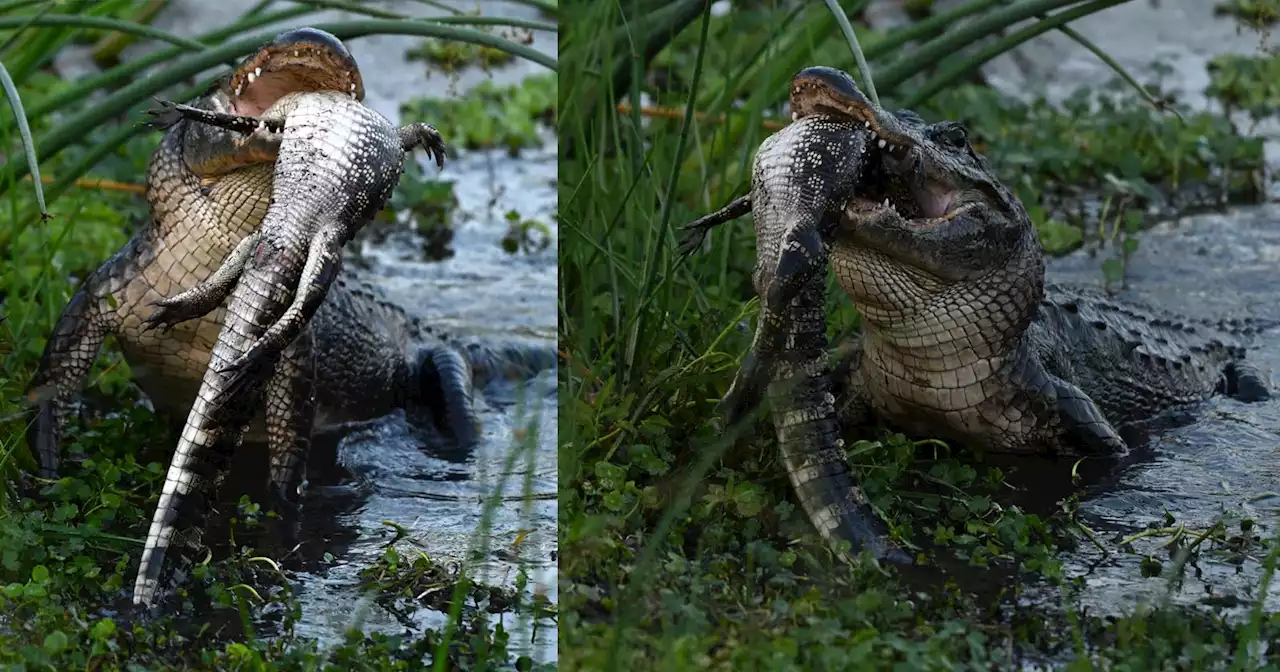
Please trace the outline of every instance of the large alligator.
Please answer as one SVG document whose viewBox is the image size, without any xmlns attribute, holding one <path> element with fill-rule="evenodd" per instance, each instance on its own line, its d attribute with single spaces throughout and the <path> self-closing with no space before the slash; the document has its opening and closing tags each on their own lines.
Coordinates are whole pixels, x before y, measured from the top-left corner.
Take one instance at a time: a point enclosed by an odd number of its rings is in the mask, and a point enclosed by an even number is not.
<svg viewBox="0 0 1280 672">
<path fill-rule="evenodd" d="M 1263 323 L 1190 319 L 1106 296 L 1095 290 L 1046 284 L 1043 252 L 1035 229 L 1022 206 L 970 144 L 964 125 L 950 120 L 928 125 L 912 111 L 887 112 L 866 98 L 846 72 L 814 66 L 798 73 L 791 82 L 793 125 L 840 122 L 866 139 L 855 186 L 845 193 L 827 192 L 822 232 L 832 271 L 863 317 L 861 337 L 839 348 L 844 357 L 833 379 L 841 423 L 847 428 L 882 419 L 916 436 L 942 438 L 998 452 L 1062 455 L 1121 456 L 1129 449 L 1115 428 L 1225 392 L 1247 401 L 1269 398 L 1267 374 L 1243 358 L 1248 339 Z M 839 161 L 759 162 L 752 180 L 776 179 L 775 191 L 848 183 L 848 176 L 825 172 Z M 809 211 L 760 210 L 756 188 L 749 198 L 759 231 L 782 231 L 813 216 Z M 709 228 L 730 219 L 742 208 L 733 204 L 690 225 L 682 248 L 691 251 Z M 813 433 L 823 440 L 803 448 L 810 453 L 842 457 L 837 433 Z M 856 532 L 847 536 L 856 550 L 867 547 L 880 556 L 894 552 L 882 539 Z M 824 138 L 790 151 L 797 155 L 838 151 L 850 144 Z M 831 507 L 847 507 L 848 493 L 833 479 L 822 497 Z M 786 357 L 785 347 L 752 354 L 755 360 L 769 362 Z M 872 530 L 869 523 L 842 529 Z M 829 521 L 814 519 L 822 530 Z"/>
<path fill-rule="evenodd" d="M 225 318 L 225 306 L 162 332 L 146 328 L 154 304 L 206 282 L 237 247 L 261 225 L 272 197 L 275 143 L 270 137 L 230 137 L 225 129 L 184 120 L 170 127 L 148 165 L 147 183 L 151 220 L 115 255 L 82 283 L 56 324 L 30 388 L 38 414 L 27 435 L 46 478 L 56 476 L 60 455 L 60 433 L 71 412 L 72 402 L 106 337 L 114 334 L 140 386 L 158 410 L 180 421 L 191 409 Z M 339 429 L 403 409 L 414 424 L 433 423 L 461 444 L 473 443 L 479 430 L 471 391 L 494 377 L 527 377 L 556 365 L 553 344 L 463 342 L 409 315 L 349 269 L 342 270 L 299 340 L 309 339 L 314 359 L 314 399 L 296 406 L 297 413 L 313 415 L 316 431 Z M 300 29 L 281 34 L 238 67 L 195 104 L 210 112 L 258 116 L 288 92 L 343 91 L 360 101 L 365 96 L 361 75 L 345 46 L 333 36 L 313 29 Z M 265 444 L 265 413 L 257 413 L 242 439 Z"/>
</svg>

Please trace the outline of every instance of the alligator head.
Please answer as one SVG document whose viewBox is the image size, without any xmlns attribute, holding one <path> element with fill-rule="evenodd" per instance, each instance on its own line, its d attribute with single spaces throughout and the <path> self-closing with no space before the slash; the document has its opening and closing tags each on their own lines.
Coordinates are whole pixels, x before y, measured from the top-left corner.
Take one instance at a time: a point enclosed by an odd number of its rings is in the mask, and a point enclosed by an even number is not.
<svg viewBox="0 0 1280 672">
<path fill-rule="evenodd" d="M 854 193 L 849 195 L 833 234 L 833 267 L 842 286 L 874 329 L 877 322 L 901 328 L 905 316 L 932 313 L 962 293 L 975 319 L 982 322 L 983 305 L 1009 312 L 1010 328 L 1025 327 L 1043 291 L 1043 259 L 1038 237 L 1020 202 L 997 178 L 985 159 L 973 149 L 964 124 L 952 120 L 929 124 L 911 110 L 886 111 L 868 99 L 846 73 L 825 66 L 804 69 L 792 79 L 791 106 L 796 119 L 817 115 L 852 121 L 870 133 L 867 154 Z"/>
<path fill-rule="evenodd" d="M 349 94 L 357 101 L 363 101 L 365 93 L 361 72 L 347 47 L 334 35 L 318 29 L 306 27 L 283 32 L 246 59 L 231 73 L 217 82 L 207 96 L 208 107 L 216 112 L 258 118 L 286 94 L 300 92 L 338 91 Z M 208 124 L 187 124 L 184 133 L 184 156 L 190 169 L 202 177 L 215 177 L 255 162 L 269 163 L 275 161 L 277 145 L 271 138 L 246 135 Z"/>
</svg>

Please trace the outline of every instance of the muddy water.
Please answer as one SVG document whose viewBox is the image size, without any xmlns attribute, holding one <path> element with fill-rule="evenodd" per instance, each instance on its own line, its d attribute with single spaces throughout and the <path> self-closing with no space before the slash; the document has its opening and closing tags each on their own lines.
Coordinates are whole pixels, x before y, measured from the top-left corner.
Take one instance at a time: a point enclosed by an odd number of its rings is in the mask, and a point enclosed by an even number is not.
<svg viewBox="0 0 1280 672">
<path fill-rule="evenodd" d="M 422 436 L 398 414 L 341 440 L 337 461 L 351 474 L 339 483 L 314 488 L 304 503 L 304 541 L 329 550 L 336 557 L 302 574 L 297 588 L 302 604 L 301 634 L 332 642 L 349 626 L 392 632 L 444 625 L 443 613 L 422 609 L 407 621 L 374 604 L 363 604 L 359 614 L 352 609 L 360 601 L 358 570 L 376 562 L 392 535 L 384 520 L 408 528 L 413 543 L 437 563 L 467 562 L 470 548 L 488 545 L 477 566 L 477 579 L 513 588 L 520 567 L 529 575 L 529 592 L 556 598 L 556 398 L 554 371 L 546 371 L 527 383 L 496 382 L 476 397 L 484 429 L 483 443 L 472 455 L 449 454 L 433 436 Z M 504 153 L 477 152 L 450 163 L 445 173 L 457 183 L 461 211 L 455 215 L 454 257 L 440 262 L 422 261 L 418 246 L 389 244 L 364 250 L 367 271 L 393 300 L 456 334 L 491 339 L 555 340 L 555 245 L 534 254 L 508 255 L 499 244 L 508 227 L 503 216 L 509 209 L 553 226 L 555 161 L 553 145 L 510 159 Z M 555 631 L 549 622 L 538 623 L 536 642 L 531 624 L 505 615 L 513 649 L 542 661 L 555 660 Z M 492 515 L 487 536 L 476 537 L 487 502 L 496 493 L 502 500 Z M 518 434 L 535 433 L 533 450 L 521 449 Z M 505 475 L 501 494 L 496 488 Z"/>
<path fill-rule="evenodd" d="M 1110 554 L 1087 541 L 1067 556 L 1069 576 L 1083 578 L 1082 604 L 1095 614 L 1113 614 L 1165 599 L 1184 605 L 1224 606 L 1239 616 L 1257 600 L 1264 548 L 1233 559 L 1222 553 L 1205 553 L 1186 570 L 1182 583 L 1173 585 L 1164 577 L 1143 578 L 1139 567 L 1144 553 L 1163 560 L 1166 577 L 1173 563 L 1168 552 L 1159 548 L 1169 537 L 1154 537 L 1133 542 L 1134 553 L 1119 552 L 1117 540 L 1153 526 L 1165 527 L 1165 510 L 1191 531 L 1204 530 L 1226 515 L 1229 536 L 1240 533 L 1239 518 L 1250 518 L 1258 522 L 1254 533 L 1266 539 L 1280 532 L 1280 400 L 1248 404 L 1217 396 L 1170 426 L 1150 433 L 1146 445 L 1120 465 L 1112 465 L 1088 476 L 1079 514 Z M 1280 204 L 1272 203 L 1164 223 L 1141 235 L 1138 251 L 1129 259 L 1125 285 L 1117 294 L 1197 317 L 1250 316 L 1280 321 Z M 1084 250 L 1050 263 L 1047 277 L 1055 282 L 1102 285 L 1101 263 L 1113 252 Z M 1059 465 L 1022 481 L 1040 493 L 1038 508 L 1052 507 L 1053 499 L 1070 493 L 1068 466 Z M 1280 375 L 1280 328 L 1258 336 L 1250 357 Z M 1045 588 L 1026 595 L 1031 604 L 1059 605 L 1063 596 L 1055 588 Z M 1268 609 L 1280 608 L 1280 586 L 1272 585 L 1265 600 Z"/>
</svg>

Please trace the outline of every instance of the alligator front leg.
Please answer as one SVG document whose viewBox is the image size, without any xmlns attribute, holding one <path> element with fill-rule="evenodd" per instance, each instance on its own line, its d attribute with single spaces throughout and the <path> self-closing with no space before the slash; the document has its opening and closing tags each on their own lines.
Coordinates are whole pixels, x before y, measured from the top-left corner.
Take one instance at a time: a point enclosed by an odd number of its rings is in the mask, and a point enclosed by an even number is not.
<svg viewBox="0 0 1280 672">
<path fill-rule="evenodd" d="M 817 222 L 801 223 L 787 230 L 782 242 L 781 251 L 773 268 L 757 269 L 755 283 L 761 299 L 760 315 L 751 346 L 720 405 L 722 414 L 729 425 L 736 424 L 759 403 L 761 389 L 768 380 L 769 368 L 777 355 L 786 347 L 785 337 L 787 306 L 810 281 L 824 276 L 827 266 L 827 254 L 817 229 Z"/>
<path fill-rule="evenodd" d="M 60 460 L 60 435 L 69 417 L 72 398 L 82 386 L 106 337 L 120 328 L 119 316 L 110 308 L 107 300 L 109 279 L 123 272 L 123 256 L 117 255 L 101 267 L 82 284 L 63 311 L 46 344 L 36 373 L 26 395 L 36 403 L 36 418 L 27 431 L 28 442 L 40 463 L 40 476 L 55 479 Z"/>
<path fill-rule="evenodd" d="M 347 232 L 343 224 L 334 219 L 322 224 L 309 245 L 306 259 L 293 300 L 280 318 L 265 331 L 262 336 L 237 359 L 227 364 L 221 371 L 232 376 L 233 380 L 239 373 L 271 359 L 297 338 L 323 302 L 331 285 L 341 269 L 342 262 L 341 251 Z"/>
<path fill-rule="evenodd" d="M 748 194 L 735 199 L 723 207 L 688 224 L 682 226 L 681 230 L 685 232 L 678 245 L 678 256 L 687 257 L 699 248 L 712 228 L 741 217 L 751 212 L 751 198 Z"/>
<path fill-rule="evenodd" d="M 161 327 L 165 330 L 181 322 L 202 317 L 220 306 L 230 294 L 261 237 L 262 232 L 258 231 L 242 239 L 219 267 L 206 281 L 172 297 L 152 302 L 160 307 L 143 321 L 144 329 Z"/>
<path fill-rule="evenodd" d="M 1128 446 L 1104 416 L 1094 401 L 1075 385 L 1050 376 L 1049 387 L 1054 411 L 1057 416 L 1056 428 L 1058 435 L 1054 437 L 1062 452 L 1105 457 L 1123 457 L 1129 453 Z"/>
</svg>

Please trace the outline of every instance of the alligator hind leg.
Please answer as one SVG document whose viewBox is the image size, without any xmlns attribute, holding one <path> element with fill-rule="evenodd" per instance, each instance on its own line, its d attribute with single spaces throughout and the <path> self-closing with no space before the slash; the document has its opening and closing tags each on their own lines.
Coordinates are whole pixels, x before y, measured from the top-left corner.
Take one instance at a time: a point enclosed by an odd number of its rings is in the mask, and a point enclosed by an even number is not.
<svg viewBox="0 0 1280 672">
<path fill-rule="evenodd" d="M 215 272 L 203 282 L 174 296 L 154 302 L 159 308 L 143 321 L 144 329 L 160 327 L 167 329 L 179 323 L 204 316 L 221 305 L 233 289 L 261 235 L 260 230 L 242 239 Z"/>
<path fill-rule="evenodd" d="M 273 375 L 267 384 L 263 395 L 270 461 L 270 480 L 273 495 L 278 501 L 291 507 L 299 502 L 299 488 L 310 449 L 316 413 L 312 338 L 309 331 L 284 350 Z"/>
<path fill-rule="evenodd" d="M 1224 370 L 1224 378 L 1220 391 L 1241 401 L 1248 402 L 1264 401 L 1271 398 L 1270 383 L 1270 376 L 1266 370 L 1254 363 L 1243 360 L 1237 360 L 1229 363 Z"/>
<path fill-rule="evenodd" d="M 221 369 L 223 373 L 237 372 L 269 360 L 295 340 L 308 324 L 326 297 L 342 266 L 341 251 L 345 233 L 341 224 L 333 220 L 323 223 L 308 244 L 307 257 L 299 278 L 294 298 L 281 316 L 238 358 Z"/>
<path fill-rule="evenodd" d="M 803 220 L 788 231 L 782 238 L 780 254 L 772 270 L 757 267 L 753 280 L 761 302 L 760 315 L 751 346 L 720 405 L 720 410 L 728 425 L 734 425 L 759 404 L 776 357 L 788 346 L 784 337 L 792 300 L 815 278 L 822 277 L 827 265 L 827 255 L 820 235 L 815 226 L 808 226 Z"/>
<path fill-rule="evenodd" d="M 1093 400 L 1079 388 L 1062 380 L 1052 379 L 1050 383 L 1055 393 L 1057 412 L 1064 442 L 1083 454 L 1102 456 L 1121 457 L 1129 453 L 1127 445 L 1104 416 Z"/>
</svg>

